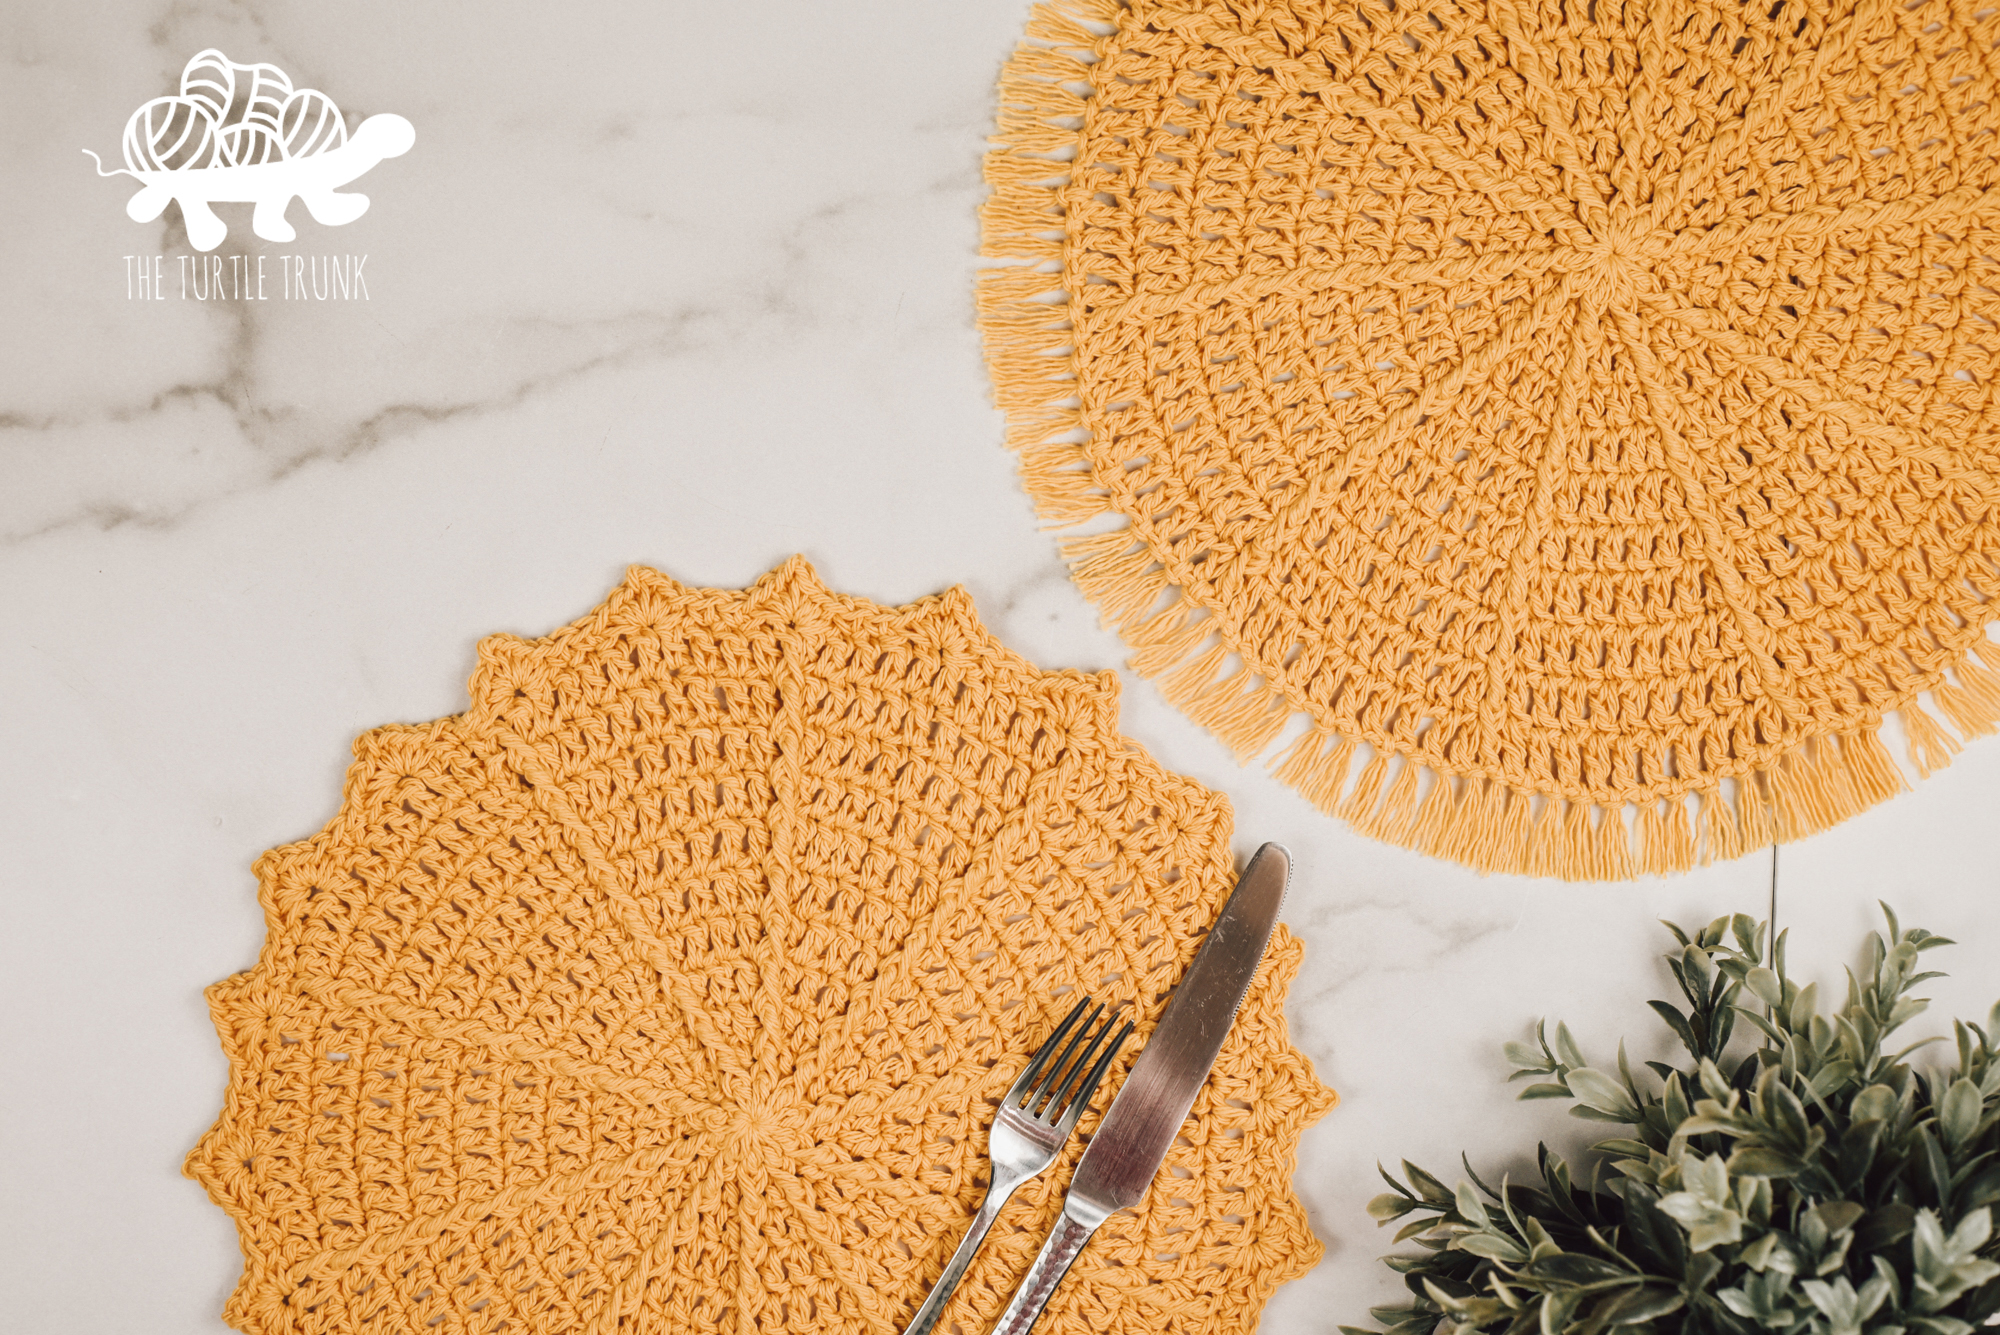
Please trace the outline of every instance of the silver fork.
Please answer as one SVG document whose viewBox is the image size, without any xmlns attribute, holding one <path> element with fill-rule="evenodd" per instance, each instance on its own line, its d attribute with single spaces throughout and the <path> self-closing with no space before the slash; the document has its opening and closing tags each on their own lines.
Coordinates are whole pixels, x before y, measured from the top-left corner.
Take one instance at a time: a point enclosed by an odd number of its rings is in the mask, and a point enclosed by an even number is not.
<svg viewBox="0 0 2000 1335">
<path fill-rule="evenodd" d="M 929 1295 L 905 1329 L 904 1335 L 925 1335 L 935 1326 L 946 1304 L 1007 1199 L 1019 1186 L 1049 1168 L 1066 1142 L 1106 1069 L 1134 1026 L 1128 1021 L 1112 1035 L 1115 1015 L 1092 1035 L 1089 1031 L 1105 1008 L 1100 1004 L 1076 1027 L 1091 999 L 1082 999 L 1035 1054 L 1003 1098 L 989 1134 L 990 1180 L 985 1197 L 970 1226 Z M 1058 1047 L 1074 1027 L 1075 1033 L 1056 1056 Z"/>
</svg>

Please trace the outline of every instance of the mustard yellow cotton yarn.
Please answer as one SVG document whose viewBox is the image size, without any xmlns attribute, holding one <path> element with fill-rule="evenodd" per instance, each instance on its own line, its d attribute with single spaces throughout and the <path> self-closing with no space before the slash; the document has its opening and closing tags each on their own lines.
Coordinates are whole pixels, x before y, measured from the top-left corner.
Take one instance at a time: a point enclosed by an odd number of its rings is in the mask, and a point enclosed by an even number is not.
<svg viewBox="0 0 2000 1335">
<path fill-rule="evenodd" d="M 1925 772 L 2000 718 L 2000 656 L 1984 632 L 2000 590 L 2000 413 L 1995 413 L 2000 9 L 1945 1 L 1343 3 L 1136 0 L 1045 6 L 1004 76 L 985 228 L 981 314 L 997 391 L 1028 486 L 1048 520 L 1088 526 L 1067 545 L 1077 581 L 1134 647 L 1133 666 L 1243 755 L 1272 754 L 1284 779 L 1372 835 L 1486 869 L 1603 879 L 1679 868 L 1821 829 L 1897 791 L 1902 781 L 1877 732 L 1895 711 Z"/>
<path fill-rule="evenodd" d="M 458 1335 L 785 1330 L 895 1334 L 941 1269 L 982 1192 L 987 1128 L 1001 1092 L 1080 992 L 1135 1001 L 1142 1040 L 1233 881 L 1228 803 L 1157 765 L 1117 733 L 1115 677 L 1038 672 L 987 635 L 960 589 L 900 610 L 833 595 L 796 559 L 743 593 L 691 588 L 637 567 L 594 614 L 540 641 L 485 640 L 464 715 L 361 736 L 341 808 L 323 832 L 258 862 L 269 935 L 257 967 L 209 989 L 231 1076 L 223 1112 L 187 1166 L 239 1225 L 246 1269 L 224 1315 L 254 1335 Z M 1300 1131 L 1333 1103 L 1287 1038 L 1282 1005 L 1301 947 L 1282 927 L 1156 1191 L 1100 1231 L 1044 1319 L 1058 1333 L 1248 1330 L 1272 1290 L 1321 1255 L 1289 1183 Z M 1075 1145 L 1062 1166 L 1016 1197 L 944 1317 L 978 1331 L 997 1316 L 1057 1211 Z"/>
</svg>

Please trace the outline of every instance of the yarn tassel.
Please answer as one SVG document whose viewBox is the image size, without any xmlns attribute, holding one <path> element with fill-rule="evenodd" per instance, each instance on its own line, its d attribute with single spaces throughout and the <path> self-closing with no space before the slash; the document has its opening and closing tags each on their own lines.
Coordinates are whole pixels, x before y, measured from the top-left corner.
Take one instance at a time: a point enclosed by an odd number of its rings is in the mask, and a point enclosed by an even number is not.
<svg viewBox="0 0 2000 1335">
<path fill-rule="evenodd" d="M 1198 608 L 1185 600 L 1179 600 L 1163 610 L 1127 627 L 1122 634 L 1133 651 L 1127 661 L 1132 670 L 1149 679 L 1163 675 L 1188 658 L 1214 632 L 1211 619 L 1197 616 Z"/>
<path fill-rule="evenodd" d="M 1021 451 L 1019 467 L 1024 483 L 1037 499 L 1038 513 L 1046 525 L 1060 526 L 1081 523 L 1109 512 L 1111 507 L 1108 493 L 1097 482 L 1086 455 L 1075 445 L 1063 444 Z"/>
<path fill-rule="evenodd" d="M 1838 739 L 1842 761 L 1854 791 L 1855 813 L 1871 807 L 1904 790 L 1906 786 L 1903 775 L 1883 742 L 1876 728 L 1840 734 Z"/>
<path fill-rule="evenodd" d="M 1415 783 L 1422 765 L 1411 759 L 1405 759 L 1388 786 L 1388 795 L 1382 798 L 1382 809 L 1376 812 L 1374 827 L 1365 832 L 1371 837 L 1402 847 L 1410 847 L 1415 840 L 1418 794 Z M 1434 797 L 1439 786 L 1433 783 L 1423 797 Z"/>
<path fill-rule="evenodd" d="M 1354 752 L 1353 742 L 1345 738 L 1313 728 L 1305 732 L 1272 768 L 1276 778 L 1294 788 L 1323 812 L 1333 813 L 1346 784 Z M 1329 740 L 1333 743 L 1329 750 L 1326 745 Z"/>
<path fill-rule="evenodd" d="M 1492 870 L 1492 850 L 1505 791 L 1503 786 L 1489 779 L 1467 778 L 1450 780 L 1440 775 L 1439 784 L 1452 783 L 1455 790 L 1450 804 L 1440 812 L 1427 834 L 1425 850 L 1442 859 L 1473 866 L 1482 872 Z"/>
<path fill-rule="evenodd" d="M 1240 669 L 1195 695 L 1185 708 L 1188 716 L 1210 730 L 1231 750 L 1240 764 L 1265 749 L 1280 732 L 1291 714 L 1280 694 L 1247 669 Z"/>
<path fill-rule="evenodd" d="M 1779 839 L 1786 840 L 1801 838 L 1825 828 L 1841 819 L 1839 798 L 1833 784 L 1840 767 L 1824 764 L 1817 741 L 1807 740 L 1780 758 L 1766 773 Z"/>
<path fill-rule="evenodd" d="M 1608 881 L 1629 879 L 1633 875 L 1630 842 L 1622 806 L 1597 807 L 1599 817 L 1593 842 L 1592 879 Z"/>
<path fill-rule="evenodd" d="M 1747 853 L 1776 842 L 1776 832 L 1763 787 L 1763 776 L 1761 772 L 1750 772 L 1737 778 L 1737 810 L 1742 852 Z"/>
<path fill-rule="evenodd" d="M 1665 821 L 1660 811 L 1659 799 L 1648 799 L 1640 801 L 1637 806 L 1636 833 L 1639 850 L 1637 868 L 1640 875 L 1658 875 L 1664 870 L 1656 861 L 1664 854 L 1665 834 Z"/>
<path fill-rule="evenodd" d="M 1071 171 L 1060 155 L 1075 144 L 1074 119 L 1086 113 L 1091 101 L 1077 89 L 1086 83 L 1099 39 L 1086 23 L 1109 23 L 1117 17 L 1115 0 L 1067 0 L 1062 6 L 1038 5 L 1001 78 L 994 150 L 985 155 L 984 172 L 991 192 L 981 210 L 982 254 L 1003 262 L 980 273 L 977 303 L 981 334 L 988 353 L 996 403 L 1006 415 L 1008 445 L 1020 454 L 1023 480 L 1044 522 L 1073 524 L 1106 512 L 1110 504 L 1096 484 L 1089 455 L 1081 444 L 1055 442 L 1053 438 L 1075 433 L 1085 424 L 1076 402 L 1069 307 L 1061 273 L 1062 190 Z"/>
<path fill-rule="evenodd" d="M 1117 17 L 1116 3 L 1090 3 L 1086 0 L 1069 0 L 1062 7 L 1041 4 L 1032 13 L 1026 29 L 1028 38 L 1070 47 L 1092 48 L 1097 40 L 1096 35 L 1079 22 L 1079 17 L 1104 22 Z M 1074 57 L 1064 56 L 1071 66 L 1078 64 Z M 1072 72 L 1062 77 L 1075 77 Z"/>
<path fill-rule="evenodd" d="M 1960 749 L 1958 741 L 1947 733 L 1914 700 L 1899 711 L 1908 739 L 1911 756 L 1921 776 L 1926 776 L 1950 763 Z"/>
<path fill-rule="evenodd" d="M 1811 823 L 1805 833 L 1816 833 L 1844 821 L 1861 809 L 1854 777 L 1836 739 L 1831 736 L 1823 736 L 1813 740 L 1811 768 L 1802 778 L 1799 806 Z"/>
<path fill-rule="evenodd" d="M 1493 820 L 1494 837 L 1489 847 L 1489 869 L 1498 872 L 1520 874 L 1528 872 L 1532 800 L 1529 794 L 1516 791 L 1496 781 L 1488 780 L 1489 799 L 1496 796 L 1500 807 Z"/>
<path fill-rule="evenodd" d="M 1373 813 L 1387 770 L 1388 762 L 1386 753 L 1377 750 L 1364 766 L 1358 780 L 1338 813 L 1342 819 L 1365 834 L 1373 822 Z"/>
<path fill-rule="evenodd" d="M 1069 539 L 1062 544 L 1062 554 L 1070 564 L 1075 582 L 1090 600 L 1097 604 L 1103 624 L 1115 628 L 1147 611 L 1166 587 L 1166 577 L 1153 558 L 1151 550 L 1125 529 L 1114 532 Z"/>
<path fill-rule="evenodd" d="M 1695 850 L 1684 798 L 1676 794 L 1663 800 L 1649 800 L 1641 803 L 1639 811 L 1640 874 L 1662 875 L 1683 872 L 1695 865 Z"/>
<path fill-rule="evenodd" d="M 1700 859 L 1704 863 L 1732 860 L 1746 852 L 1733 811 L 1722 795 L 1720 786 L 1698 790 L 1695 797 L 1699 805 Z"/>
<path fill-rule="evenodd" d="M 1461 825 L 1477 800 L 1476 791 L 1478 780 L 1447 775 L 1435 772 L 1431 789 L 1423 801 L 1413 832 L 1412 847 L 1427 855 L 1460 862 L 1455 853 Z"/>
<path fill-rule="evenodd" d="M 1559 852 L 1560 808 L 1562 798 L 1544 797 L 1537 811 L 1533 812 L 1525 852 L 1524 863 L 1527 874 L 1538 877 L 1549 877 L 1557 874 L 1555 868 Z"/>
<path fill-rule="evenodd" d="M 1592 840 L 1588 803 L 1570 799 L 1566 803 L 1561 830 L 1558 867 L 1555 874 L 1569 880 L 1590 879 Z"/>
<path fill-rule="evenodd" d="M 1224 645 L 1216 643 L 1157 680 L 1162 695 L 1168 702 L 1185 711 L 1201 698 L 1215 680 L 1230 655 L 1230 650 Z"/>
<path fill-rule="evenodd" d="M 1957 686 L 1941 682 L 1931 692 L 1938 707 L 1952 722 L 1964 739 L 1968 740 L 1992 733 L 2000 723 L 2000 677 L 1974 663 L 1970 655 L 1956 667 Z"/>
</svg>

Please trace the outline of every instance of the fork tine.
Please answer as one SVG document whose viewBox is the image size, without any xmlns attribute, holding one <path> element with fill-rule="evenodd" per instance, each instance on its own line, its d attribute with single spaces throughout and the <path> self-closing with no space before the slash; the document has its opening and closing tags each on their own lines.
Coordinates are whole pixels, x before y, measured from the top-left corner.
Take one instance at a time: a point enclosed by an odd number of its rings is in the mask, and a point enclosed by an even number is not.
<svg viewBox="0 0 2000 1335">
<path fill-rule="evenodd" d="M 1118 1052 L 1133 1030 L 1135 1024 L 1128 1020 L 1106 1046 L 1081 1082 L 1061 1116 L 1057 1125 L 1059 1131 L 1066 1136 L 1072 1130 L 1082 1111 L 1089 1103 L 1096 1087 Z M 1100 1041 L 1112 1025 L 1108 1020 L 1098 1037 Z"/>
<path fill-rule="evenodd" d="M 1090 1029 L 1105 1008 L 1100 1004 L 1094 1008 L 1062 1051 L 1061 1055 L 1048 1070 L 1041 1084 L 1022 1106 L 1029 1115 L 1039 1119 L 1047 1109 L 1053 1106 L 1062 1086 L 1068 1083 L 1069 1073 L 1073 1070 L 1072 1059 L 1080 1045 L 1090 1036 Z M 1044 1095 L 1049 1095 L 1048 1104 L 1044 1105 Z M 1076 1065 L 1081 1065 L 1083 1058 L 1079 1058 Z"/>
<path fill-rule="evenodd" d="M 1014 1104 L 1017 1098 L 1030 1087 L 1042 1070 L 1045 1063 L 1091 1002 L 1089 997 L 1083 997 L 1036 1052 L 1003 1097 L 1003 1106 Z"/>
<path fill-rule="evenodd" d="M 1046 1119 L 1051 1120 L 1059 1116 L 1074 1086 L 1088 1071 L 1096 1050 L 1113 1029 L 1118 1012 L 1124 1008 L 1122 1003 L 1114 1008 L 1094 1036 L 1089 1036 L 1074 1057 L 1072 1064 L 1070 1052 L 1065 1052 L 1065 1068 L 1063 1074 L 1051 1090 L 1044 1110 Z M 1078 1041 L 1071 1044 L 1073 1050 L 1087 1035 L 1079 1033 Z M 1099 1013 L 1093 1012 L 1090 1021 L 1095 1022 Z"/>
</svg>

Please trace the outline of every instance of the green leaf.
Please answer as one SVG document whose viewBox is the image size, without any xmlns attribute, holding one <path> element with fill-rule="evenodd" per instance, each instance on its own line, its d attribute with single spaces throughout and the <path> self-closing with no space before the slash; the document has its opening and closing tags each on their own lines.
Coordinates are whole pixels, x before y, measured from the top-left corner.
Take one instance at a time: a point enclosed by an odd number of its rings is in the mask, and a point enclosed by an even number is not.
<svg viewBox="0 0 2000 1335">
<path fill-rule="evenodd" d="M 1762 1272 L 1771 1266 L 1774 1256 L 1789 1261 L 1789 1252 L 1785 1251 L 1781 1234 L 1775 1231 L 1766 1233 L 1743 1248 L 1738 1254 L 1738 1260 L 1754 1271 Z"/>
<path fill-rule="evenodd" d="M 1810 1129 L 1803 1103 L 1782 1079 L 1771 1079 L 1767 1093 L 1767 1105 L 1778 1118 L 1787 1142 L 1794 1150 L 1803 1149 Z"/>
<path fill-rule="evenodd" d="M 1913 1257 L 1917 1271 L 1914 1296 L 1919 1300 L 1920 1310 L 1934 1312 L 1942 1310 L 1970 1288 L 2000 1276 L 2000 1265 L 1977 1256 L 1991 1236 L 1991 1219 L 1986 1208 L 1968 1213 L 1948 1236 L 1932 1211 L 1918 1211 L 1913 1238 Z"/>
<path fill-rule="evenodd" d="M 1884 1122 L 1879 1119 L 1853 1122 L 1843 1135 L 1837 1152 L 1836 1171 L 1841 1182 L 1858 1191 L 1873 1163 L 1877 1148 L 1884 1130 Z"/>
<path fill-rule="evenodd" d="M 1714 971 L 1708 952 L 1698 945 L 1689 945 L 1682 953 L 1681 962 L 1687 978 L 1690 992 L 1698 998 L 1706 995 L 1713 981 Z"/>
<path fill-rule="evenodd" d="M 1950 1199 L 1951 1174 L 1947 1160 L 1935 1137 L 1931 1135 L 1929 1128 L 1921 1125 L 1915 1129 L 1913 1137 L 1917 1143 L 1918 1159 L 1930 1180 L 1935 1201 L 1941 1205 Z"/>
<path fill-rule="evenodd" d="M 1698 1157 L 1690 1154 L 1681 1163 L 1682 1190 L 1663 1196 L 1658 1203 L 1659 1209 L 1681 1224 L 1688 1232 L 1690 1249 L 1697 1253 L 1740 1240 L 1744 1219 L 1734 1207 L 1736 1200 L 1730 1186 L 1728 1169 L 1720 1156 Z"/>
<path fill-rule="evenodd" d="M 1453 1239 L 1450 1248 L 1512 1265 L 1528 1260 L 1528 1252 L 1512 1239 L 1498 1233 L 1484 1231 L 1462 1235 Z"/>
<path fill-rule="evenodd" d="M 1368 1214 L 1380 1224 L 1385 1224 L 1417 1208 L 1417 1202 L 1405 1195 L 1393 1193 L 1383 1193 L 1372 1198 L 1366 1206 Z"/>
<path fill-rule="evenodd" d="M 1857 1242 L 1870 1252 L 1880 1252 L 1911 1236 L 1914 1228 L 1917 1212 L 1913 1207 L 1901 1202 L 1893 1202 L 1875 1208 L 1856 1229 Z"/>
<path fill-rule="evenodd" d="M 1872 1279 L 1857 1293 L 1847 1278 L 1843 1276 L 1831 1282 L 1810 1279 L 1801 1281 L 1798 1287 L 1828 1320 L 1829 1335 L 1862 1335 L 1869 1320 L 1888 1298 L 1888 1286 Z"/>
<path fill-rule="evenodd" d="M 1425 1200 L 1434 1204 L 1448 1206 L 1454 1203 L 1454 1193 L 1446 1188 L 1440 1180 L 1405 1159 L 1402 1164 L 1406 1178 Z"/>
<path fill-rule="evenodd" d="M 1770 1272 L 1753 1278 L 1739 1288 L 1726 1289 L 1715 1295 L 1730 1312 L 1779 1331 L 1792 1329 L 1801 1316 L 1790 1304 L 1791 1288 L 1789 1276 L 1779 1272 Z"/>
<path fill-rule="evenodd" d="M 1553 1098 L 1573 1098 L 1571 1091 L 1562 1084 L 1540 1083 L 1523 1088 L 1516 1097 L 1522 1101 Z"/>
<path fill-rule="evenodd" d="M 1871 1121 L 1887 1121 L 1895 1116 L 1899 1102 L 1896 1092 L 1888 1086 L 1879 1083 L 1870 1085 L 1858 1093 L 1850 1106 L 1849 1115 L 1854 1122 Z"/>
<path fill-rule="evenodd" d="M 1839 1059 L 1827 1063 L 1811 1078 L 1809 1089 L 1823 1101 L 1858 1078 L 1859 1072 L 1853 1063 L 1844 1059 Z"/>
<path fill-rule="evenodd" d="M 1397 1193 L 1415 1199 L 1413 1195 L 1404 1184 L 1399 1182 L 1388 1174 L 1378 1159 L 1376 1164 L 1379 1177 Z"/>
<path fill-rule="evenodd" d="M 1957 1193 L 1957 1201 L 1961 1208 L 1972 1209 L 2000 1202 L 2000 1165 L 1988 1165 L 1961 1185 Z"/>
<path fill-rule="evenodd" d="M 1573 1253 L 1563 1253 L 1530 1261 L 1519 1272 L 1523 1278 L 1547 1284 L 1581 1287 L 1613 1281 L 1637 1278 L 1632 1272 L 1607 1261 Z"/>
<path fill-rule="evenodd" d="M 1731 1100 L 1732 1088 L 1711 1059 L 1703 1057 L 1698 1064 L 1697 1071 L 1700 1085 L 1710 1098 L 1726 1104 Z"/>
<path fill-rule="evenodd" d="M 1647 1004 L 1674 1032 L 1691 1055 L 1698 1058 L 1702 1055 L 1702 1049 L 1683 1012 L 1665 1001 L 1651 1000 Z"/>
<path fill-rule="evenodd" d="M 1635 1121 L 1638 1116 L 1638 1109 L 1622 1083 L 1605 1073 L 1583 1066 L 1568 1073 L 1568 1082 L 1571 1090 L 1583 1105 L 1622 1121 Z"/>
<path fill-rule="evenodd" d="M 1793 1031 L 1801 1031 L 1807 1028 L 1811 1017 L 1815 1014 L 1817 1005 L 1817 983 L 1805 985 L 1793 999 L 1784 1016 L 1786 1027 Z"/>
<path fill-rule="evenodd" d="M 1739 913 L 1732 916 L 1730 920 L 1732 934 L 1741 953 L 1754 959 L 1760 956 L 1764 932 L 1763 925 L 1747 914 Z"/>
<path fill-rule="evenodd" d="M 1745 977 L 1745 984 L 1765 1005 L 1775 1009 L 1783 1006 L 1783 986 L 1775 973 L 1767 967 L 1758 966 L 1749 970 Z"/>
<path fill-rule="evenodd" d="M 1413 1220 L 1405 1225 L 1393 1236 L 1392 1243 L 1399 1244 L 1440 1227 L 1440 1222 L 1434 1215 Z"/>
<path fill-rule="evenodd" d="M 1638 1324 L 1680 1310 L 1685 1300 L 1677 1289 L 1649 1286 L 1629 1289 L 1598 1310 L 1599 1317 L 1610 1325 L 1618 1326 Z"/>
<path fill-rule="evenodd" d="M 1929 1000 L 1924 998 L 1907 998 L 1897 1002 L 1890 1012 L 1887 1022 L 1887 1027 L 1892 1030 L 1906 1023 L 1929 1008 Z"/>
<path fill-rule="evenodd" d="M 1983 1101 L 1977 1086 L 1970 1079 L 1960 1078 L 1949 1086 L 1939 1106 L 1938 1123 L 1946 1149 L 1955 1153 L 1968 1142 L 1978 1128 L 1983 1110 Z"/>
<path fill-rule="evenodd" d="M 1460 1182 L 1455 1191 L 1455 1203 L 1457 1212 L 1461 1219 L 1479 1229 L 1489 1228 L 1491 1223 L 1488 1213 L 1470 1183 Z"/>
<path fill-rule="evenodd" d="M 1806 1212 L 1803 1218 L 1816 1224 L 1824 1237 L 1830 1237 L 1852 1229 L 1867 1213 L 1863 1206 L 1847 1201 L 1831 1201 L 1819 1205 Z"/>
<path fill-rule="evenodd" d="M 1558 1057 L 1566 1067 L 1577 1068 L 1588 1066 L 1565 1023 L 1558 1022 L 1555 1047 Z"/>
<path fill-rule="evenodd" d="M 1728 1170 L 1737 1176 L 1788 1178 L 1795 1176 L 1805 1169 L 1805 1163 L 1794 1155 L 1762 1147 L 1744 1147 L 1735 1151 L 1728 1160 Z"/>
<path fill-rule="evenodd" d="M 1688 1102 L 1684 1083 L 1680 1073 L 1674 1072 L 1663 1077 L 1665 1086 L 1662 1099 L 1666 1116 L 1671 1126 L 1677 1126 L 1689 1117 L 1691 1109 Z"/>
<path fill-rule="evenodd" d="M 1919 1335 L 1970 1335 L 1976 1328 L 1970 1323 L 1950 1316 L 1915 1316 L 1909 1318 L 1909 1327 Z"/>
<path fill-rule="evenodd" d="M 1759 1030 L 1774 1044 L 1783 1044 L 1786 1035 L 1770 1021 L 1753 1009 L 1745 1007 L 1738 1007 L 1737 1011 L 1740 1017 L 1748 1021 Z"/>
</svg>

